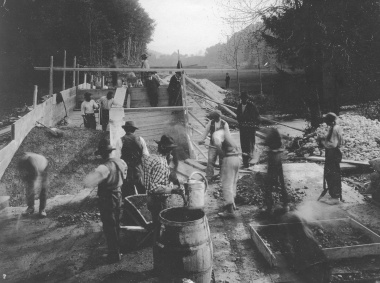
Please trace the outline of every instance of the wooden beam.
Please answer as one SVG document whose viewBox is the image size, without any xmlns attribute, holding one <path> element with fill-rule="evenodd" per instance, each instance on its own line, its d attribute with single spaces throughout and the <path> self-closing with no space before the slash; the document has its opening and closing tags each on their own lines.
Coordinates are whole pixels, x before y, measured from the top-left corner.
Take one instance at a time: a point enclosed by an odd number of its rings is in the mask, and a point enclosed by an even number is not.
<svg viewBox="0 0 380 283">
<path fill-rule="evenodd" d="M 140 68 L 127 68 L 121 67 L 123 68 L 89 67 L 84 67 L 78 68 L 80 67 L 73 68 L 69 67 L 63 68 L 65 67 L 54 67 L 54 71 L 75 71 L 98 72 L 139 72 L 144 71 Z M 171 68 L 150 68 L 149 71 L 164 72 L 177 72 L 196 73 L 201 71 L 205 73 L 212 73 L 224 71 L 235 71 L 232 69 L 187 69 L 181 68 L 183 69 Z M 34 67 L 34 70 L 39 71 L 47 71 L 51 68 L 47 67 Z M 250 70 L 253 71 L 258 71 L 256 70 Z"/>
<path fill-rule="evenodd" d="M 207 100 L 211 101 L 220 105 L 222 105 L 230 108 L 234 110 L 237 110 L 237 108 L 223 103 L 218 102 L 212 99 L 208 98 L 205 97 L 196 93 L 189 91 L 190 94 L 195 95 L 204 99 Z"/>
<path fill-rule="evenodd" d="M 207 126 L 203 124 L 193 113 L 189 111 L 189 114 L 198 122 L 205 128 Z"/>
<path fill-rule="evenodd" d="M 49 95 L 52 95 L 53 93 L 53 56 L 51 56 L 50 59 L 50 68 L 49 75 L 50 73 L 49 80 Z"/>
<path fill-rule="evenodd" d="M 38 86 L 36 85 L 34 85 L 33 101 L 33 108 L 35 109 L 37 106 L 37 102 Z"/>
<path fill-rule="evenodd" d="M 153 107 L 135 108 L 124 108 L 124 112 L 126 113 L 141 112 L 160 111 L 183 111 L 183 106 L 173 106 L 169 107 Z M 194 108 L 192 107 L 187 107 L 191 110 Z"/>
<path fill-rule="evenodd" d="M 73 69 L 73 82 L 72 86 L 75 87 L 76 85 L 76 80 L 75 82 L 76 78 L 76 73 Z M 74 56 L 73 63 L 74 69 L 75 69 L 76 65 L 76 56 Z"/>
<path fill-rule="evenodd" d="M 205 95 L 212 100 L 213 100 L 220 105 L 223 109 L 229 113 L 235 118 L 237 117 L 236 113 L 232 111 L 227 107 L 223 105 L 222 106 L 220 102 L 217 102 L 204 90 L 194 82 L 194 81 L 187 77 L 186 79 L 189 84 L 201 92 Z"/>
<path fill-rule="evenodd" d="M 345 163 L 359 165 L 366 166 L 370 166 L 370 164 L 366 161 L 358 161 L 342 159 L 341 162 L 341 163 Z M 325 157 L 309 156 L 311 157 L 304 157 L 305 159 L 313 161 L 321 162 L 325 162 Z"/>
<path fill-rule="evenodd" d="M 78 86 L 80 84 L 79 79 L 79 73 L 77 70 L 76 75 L 76 86 Z M 78 69 L 79 68 L 79 64 L 77 64 Z"/>
<path fill-rule="evenodd" d="M 66 72 L 64 69 L 63 73 L 62 82 L 62 90 L 65 90 L 66 74 Z M 66 67 L 66 50 L 64 50 L 63 66 L 65 69 Z"/>
</svg>

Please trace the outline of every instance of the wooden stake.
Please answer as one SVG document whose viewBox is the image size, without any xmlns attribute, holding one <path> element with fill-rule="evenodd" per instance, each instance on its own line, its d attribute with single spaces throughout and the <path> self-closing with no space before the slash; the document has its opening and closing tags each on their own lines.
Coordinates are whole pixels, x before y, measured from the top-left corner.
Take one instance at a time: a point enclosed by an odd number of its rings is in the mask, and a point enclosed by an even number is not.
<svg viewBox="0 0 380 283">
<path fill-rule="evenodd" d="M 90 89 L 93 89 L 94 81 L 94 77 L 92 74 L 91 76 L 90 79 L 91 77 L 90 82 Z"/>
<path fill-rule="evenodd" d="M 64 69 L 63 73 L 62 84 L 62 90 L 65 90 L 66 73 L 66 72 Z M 64 56 L 63 63 L 63 67 L 66 68 L 66 50 L 64 50 Z"/>
<path fill-rule="evenodd" d="M 49 86 L 49 95 L 52 95 L 53 93 L 53 56 L 51 56 L 50 59 L 50 71 Z"/>
<path fill-rule="evenodd" d="M 83 81 L 84 85 L 84 88 L 87 89 L 87 73 L 84 73 L 84 83 Z"/>
<path fill-rule="evenodd" d="M 37 100 L 38 86 L 36 85 L 34 85 L 33 101 L 33 108 L 35 109 L 37 105 Z"/>
<path fill-rule="evenodd" d="M 76 71 L 73 71 L 73 85 L 71 86 L 75 87 L 76 85 Z M 76 56 L 74 56 L 74 63 L 73 64 L 75 69 L 76 65 Z"/>
<path fill-rule="evenodd" d="M 76 74 L 76 86 L 80 85 L 79 84 L 79 74 L 80 76 L 79 71 L 77 71 Z M 79 64 L 77 64 L 77 68 L 79 68 Z"/>
<path fill-rule="evenodd" d="M 101 85 L 101 89 L 104 89 L 105 80 L 103 75 L 102 77 Z"/>
</svg>

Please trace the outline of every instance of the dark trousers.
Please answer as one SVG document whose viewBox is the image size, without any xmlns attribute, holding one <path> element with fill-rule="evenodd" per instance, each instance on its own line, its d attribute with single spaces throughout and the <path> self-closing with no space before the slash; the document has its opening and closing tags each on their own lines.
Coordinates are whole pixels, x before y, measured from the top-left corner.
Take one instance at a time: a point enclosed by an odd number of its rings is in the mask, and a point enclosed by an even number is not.
<svg viewBox="0 0 380 283">
<path fill-rule="evenodd" d="M 105 131 L 107 130 L 107 126 L 109 122 L 109 110 L 105 109 L 102 109 L 100 112 L 100 123 L 102 126 L 102 130 Z"/>
<path fill-rule="evenodd" d="M 119 258 L 120 251 L 119 244 L 120 217 L 120 209 L 122 200 L 121 197 L 121 192 L 111 192 L 113 193 L 108 193 L 99 197 L 99 207 L 101 219 L 103 224 L 103 228 L 104 234 L 106 238 L 108 249 L 108 255 L 111 259 L 115 259 Z"/>
<path fill-rule="evenodd" d="M 169 92 L 169 106 L 182 106 L 182 99 L 181 90 L 177 91 L 179 92 L 173 91 Z"/>
<path fill-rule="evenodd" d="M 159 262 L 157 258 L 157 251 L 156 242 L 159 237 L 161 224 L 159 218 L 159 213 L 163 210 L 167 208 L 166 203 L 166 201 L 167 197 L 161 196 L 163 197 L 148 196 L 148 198 L 147 205 L 148 209 L 151 213 L 152 217 L 152 221 L 154 230 L 154 235 L 153 256 L 153 261 L 154 269 L 155 271 L 159 271 Z"/>
<path fill-rule="evenodd" d="M 325 177 L 330 196 L 333 198 L 341 198 L 342 194 L 341 174 L 340 163 L 342 159 L 342 154 L 339 148 L 326 148 L 324 172 Z"/>
<path fill-rule="evenodd" d="M 158 89 L 153 89 L 155 90 L 148 90 L 148 95 L 151 107 L 157 107 L 158 105 Z"/>
<path fill-rule="evenodd" d="M 90 128 L 95 130 L 96 129 L 96 125 L 95 114 L 85 114 L 84 121 L 84 125 L 86 128 Z"/>
<path fill-rule="evenodd" d="M 45 170 L 36 176 L 29 176 L 27 179 L 26 197 L 27 201 L 27 206 L 30 207 L 34 207 L 36 190 L 40 189 L 39 199 L 40 201 L 40 205 L 39 210 L 40 212 L 46 208 L 46 204 L 48 187 L 48 168 L 45 168 Z"/>
<path fill-rule="evenodd" d="M 249 167 L 249 166 L 250 155 L 252 158 L 252 153 L 254 149 L 255 145 L 255 129 L 248 127 L 240 127 L 240 140 L 242 152 L 248 154 L 249 156 L 243 155 L 243 166 L 245 167 Z"/>
<path fill-rule="evenodd" d="M 226 89 L 228 89 L 230 84 L 230 81 L 228 80 L 226 80 Z"/>
<path fill-rule="evenodd" d="M 127 178 L 124 181 L 122 188 L 122 195 L 123 199 L 128 196 L 135 195 L 135 190 L 137 190 L 138 194 L 145 194 L 146 192 L 144 185 L 143 187 L 142 178 L 143 174 L 142 170 L 142 166 L 141 164 L 137 165 L 132 165 L 128 164 Z"/>
<path fill-rule="evenodd" d="M 288 195 L 285 186 L 283 171 L 281 158 L 282 154 L 281 152 L 276 152 L 268 151 L 268 170 L 266 180 L 265 198 L 265 202 L 267 206 L 267 209 L 272 209 L 274 201 L 273 202 L 273 197 L 272 193 L 276 191 L 280 188 L 280 194 L 281 192 L 280 199 L 284 205 L 288 205 Z"/>
</svg>

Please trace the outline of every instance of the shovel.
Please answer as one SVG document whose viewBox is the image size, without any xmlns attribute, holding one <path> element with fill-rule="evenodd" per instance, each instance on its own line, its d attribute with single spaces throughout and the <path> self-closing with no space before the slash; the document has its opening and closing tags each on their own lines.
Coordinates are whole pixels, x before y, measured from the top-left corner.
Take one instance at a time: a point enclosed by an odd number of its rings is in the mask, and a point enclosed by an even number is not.
<svg viewBox="0 0 380 283">
<path fill-rule="evenodd" d="M 323 190 L 321 194 L 318 199 L 318 201 L 323 197 L 325 196 L 328 190 L 328 188 L 326 188 L 325 172 L 325 171 L 324 169 L 323 176 Z"/>
<path fill-rule="evenodd" d="M 37 123 L 47 129 L 47 131 L 55 137 L 62 137 L 63 135 L 63 133 L 55 129 L 52 129 L 48 127 L 37 121 L 36 123 Z"/>
</svg>

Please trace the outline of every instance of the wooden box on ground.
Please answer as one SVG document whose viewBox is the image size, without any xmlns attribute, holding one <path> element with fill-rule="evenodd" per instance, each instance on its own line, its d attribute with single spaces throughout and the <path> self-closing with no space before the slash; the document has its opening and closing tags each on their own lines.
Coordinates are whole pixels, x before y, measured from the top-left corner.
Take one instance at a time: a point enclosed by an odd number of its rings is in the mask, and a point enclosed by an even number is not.
<svg viewBox="0 0 380 283">
<path fill-rule="evenodd" d="M 336 225 L 342 225 L 340 224 L 348 225 L 355 229 L 360 230 L 363 235 L 365 235 L 371 239 L 372 243 L 368 244 L 364 244 L 345 246 L 326 248 L 322 248 L 322 250 L 325 254 L 328 260 L 338 260 L 348 258 L 356 258 L 371 255 L 380 255 L 380 236 L 363 225 L 351 218 L 344 218 L 342 219 L 335 219 L 310 222 L 308 224 L 321 226 L 324 227 L 332 227 Z M 251 223 L 250 228 L 251 237 L 260 252 L 269 264 L 273 267 L 283 265 L 283 257 L 280 252 L 274 252 L 271 248 L 260 235 L 261 230 L 277 226 L 292 225 L 294 224 L 281 224 L 259 225 L 252 225 Z M 339 233 L 336 237 L 340 237 Z"/>
</svg>

